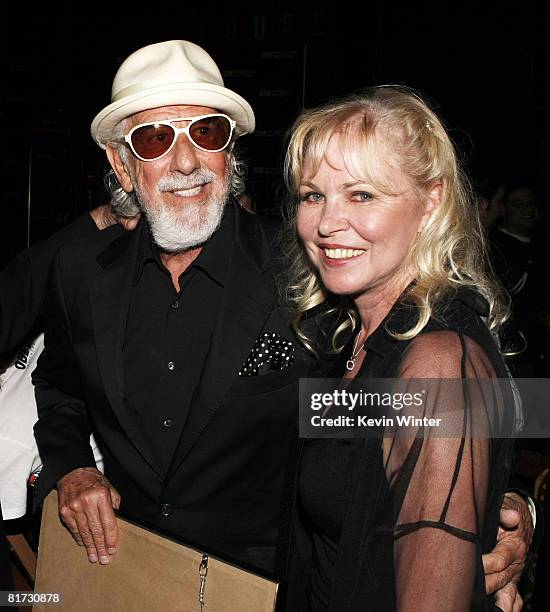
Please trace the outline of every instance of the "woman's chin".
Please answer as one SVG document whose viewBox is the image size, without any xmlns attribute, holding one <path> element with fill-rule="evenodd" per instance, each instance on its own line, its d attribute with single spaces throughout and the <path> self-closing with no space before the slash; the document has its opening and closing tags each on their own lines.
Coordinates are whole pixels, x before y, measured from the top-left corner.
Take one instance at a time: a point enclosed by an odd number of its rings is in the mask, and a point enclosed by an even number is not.
<svg viewBox="0 0 550 612">
<path fill-rule="evenodd" d="M 325 288 L 331 293 L 336 295 L 349 296 L 354 297 L 363 293 L 367 290 L 364 285 L 359 285 L 356 283 L 336 282 L 328 280 L 326 283 L 323 278 L 323 283 Z"/>
</svg>

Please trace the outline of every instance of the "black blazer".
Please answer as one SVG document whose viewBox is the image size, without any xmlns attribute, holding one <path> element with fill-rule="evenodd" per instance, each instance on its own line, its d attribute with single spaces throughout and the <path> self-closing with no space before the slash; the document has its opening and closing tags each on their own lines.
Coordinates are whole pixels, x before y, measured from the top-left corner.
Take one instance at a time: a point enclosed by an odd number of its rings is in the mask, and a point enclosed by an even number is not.
<svg viewBox="0 0 550 612">
<path fill-rule="evenodd" d="M 213 339 L 199 385 L 193 397 L 190 414 L 168 471 L 164 473 L 149 440 L 124 400 L 122 385 L 122 347 L 140 230 L 123 235 L 99 255 L 89 242 L 63 249 L 52 270 L 51 297 L 47 305 L 46 347 L 35 373 L 39 420 L 34 430 L 45 466 L 39 481 L 38 498 L 43 497 L 59 478 L 77 467 L 95 466 L 88 440 L 92 430 L 104 455 L 105 474 L 122 495 L 121 512 L 149 526 L 244 562 L 273 571 L 277 543 L 286 536 L 281 526 L 286 524 L 297 449 L 297 382 L 310 366 L 307 357 L 291 334 L 287 316 L 277 305 L 274 282 L 273 229 L 267 221 L 246 212 L 233 202 L 235 217 L 234 241 L 227 245 L 229 271 Z M 295 344 L 295 364 L 284 370 L 253 377 L 241 377 L 237 374 L 262 331 L 274 331 Z"/>
<path fill-rule="evenodd" d="M 0 354 L 18 346 L 35 327 L 38 334 L 42 329 L 41 317 L 49 269 L 57 253 L 64 246 L 91 240 L 97 244 L 106 246 L 125 231 L 118 225 L 99 231 L 95 223 L 87 212 L 47 239 L 16 255 L 0 272 Z"/>
</svg>

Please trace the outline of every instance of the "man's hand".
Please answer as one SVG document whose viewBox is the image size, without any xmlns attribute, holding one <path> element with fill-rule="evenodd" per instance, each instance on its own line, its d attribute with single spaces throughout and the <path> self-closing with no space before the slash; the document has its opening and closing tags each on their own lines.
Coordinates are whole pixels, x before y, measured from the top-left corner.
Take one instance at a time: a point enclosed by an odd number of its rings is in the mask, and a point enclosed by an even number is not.
<svg viewBox="0 0 550 612">
<path fill-rule="evenodd" d="M 113 508 L 119 509 L 121 498 L 119 494 L 98 469 L 86 467 L 74 470 L 63 477 L 58 483 L 59 513 L 62 521 L 67 527 L 78 544 L 86 547 L 88 559 L 92 564 L 99 560 L 100 564 L 109 564 L 109 556 L 116 552 L 118 534 L 116 520 Z"/>
<path fill-rule="evenodd" d="M 515 493 L 506 493 L 500 513 L 500 522 L 496 546 L 491 552 L 483 556 L 487 594 L 496 593 L 496 605 L 505 612 L 520 612 L 522 605 L 522 599 L 517 590 L 517 585 L 521 577 L 533 535 L 533 525 L 532 518 L 525 500 Z"/>
<path fill-rule="evenodd" d="M 131 231 L 135 229 L 141 217 L 140 213 L 132 217 L 123 217 L 114 213 L 111 204 L 104 204 L 90 211 L 90 215 L 96 224 L 98 229 L 102 230 L 118 223 L 120 225 L 124 227 L 127 231 Z"/>
</svg>

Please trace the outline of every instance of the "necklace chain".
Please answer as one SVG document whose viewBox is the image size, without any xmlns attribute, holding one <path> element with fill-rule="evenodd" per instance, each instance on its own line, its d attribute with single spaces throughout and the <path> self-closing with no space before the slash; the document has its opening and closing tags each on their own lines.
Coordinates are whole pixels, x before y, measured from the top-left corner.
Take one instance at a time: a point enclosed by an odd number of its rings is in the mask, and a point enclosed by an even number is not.
<svg viewBox="0 0 550 612">
<path fill-rule="evenodd" d="M 346 367 L 348 371 L 352 371 L 355 367 L 355 361 L 361 351 L 364 347 L 364 342 L 360 344 L 359 348 L 357 348 L 361 334 L 361 329 L 356 337 L 351 357 L 346 361 Z"/>
</svg>

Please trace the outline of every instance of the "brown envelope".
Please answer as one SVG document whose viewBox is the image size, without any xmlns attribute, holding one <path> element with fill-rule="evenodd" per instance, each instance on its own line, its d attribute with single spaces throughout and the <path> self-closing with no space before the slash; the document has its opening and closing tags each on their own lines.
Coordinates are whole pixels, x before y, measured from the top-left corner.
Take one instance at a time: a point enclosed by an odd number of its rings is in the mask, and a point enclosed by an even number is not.
<svg viewBox="0 0 550 612">
<path fill-rule="evenodd" d="M 77 545 L 68 531 L 61 523 L 58 515 L 57 494 L 54 490 L 45 500 L 41 527 L 35 593 L 60 593 L 61 604 L 34 604 L 34 612 L 87 612 L 170 611 L 201 612 L 199 597 L 200 580 L 199 567 L 203 558 L 203 553 L 141 528 L 118 517 L 119 545 L 108 566 L 89 563 L 84 548 Z M 208 555 L 208 567 L 204 590 L 204 612 L 273 612 L 275 606 L 278 584 L 272 581 L 215 558 Z"/>
</svg>

